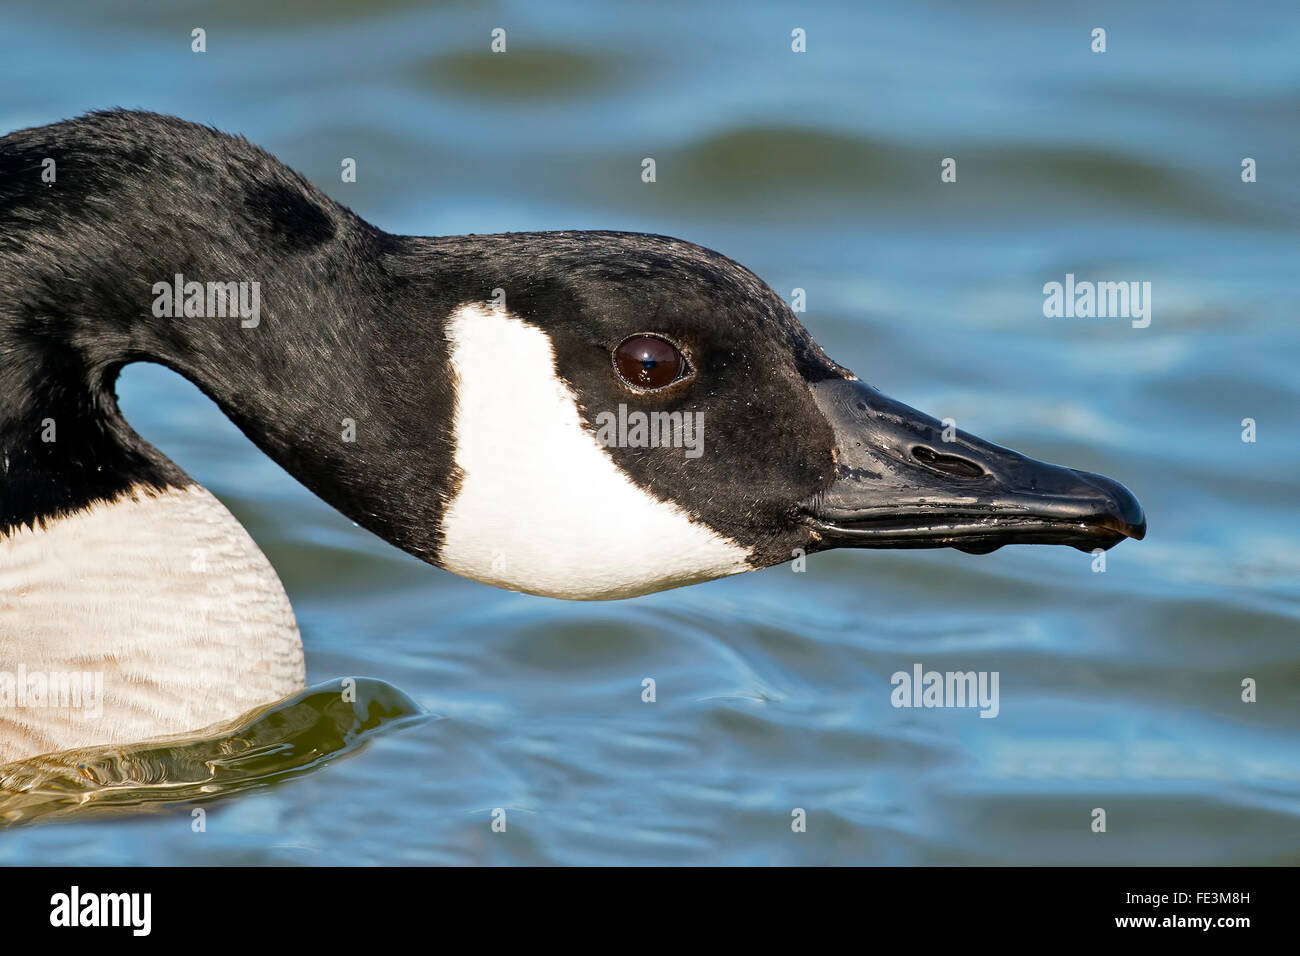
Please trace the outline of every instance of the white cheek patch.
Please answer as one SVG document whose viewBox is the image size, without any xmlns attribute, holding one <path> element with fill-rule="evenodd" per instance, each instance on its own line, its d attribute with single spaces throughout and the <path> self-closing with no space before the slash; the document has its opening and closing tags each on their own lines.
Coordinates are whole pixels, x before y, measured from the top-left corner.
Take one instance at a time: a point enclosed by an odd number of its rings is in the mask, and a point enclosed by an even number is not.
<svg viewBox="0 0 1300 956">
<path fill-rule="evenodd" d="M 678 505 L 660 500 L 631 481 L 582 424 L 574 395 L 557 374 L 553 346 L 545 332 L 504 311 L 481 305 L 465 305 L 451 315 L 446 329 L 456 381 L 454 425 L 456 463 L 462 473 L 461 487 L 444 511 L 439 565 L 456 573 L 504 588 L 569 599 L 607 599 L 633 596 L 750 570 L 748 550 L 687 515 Z"/>
</svg>

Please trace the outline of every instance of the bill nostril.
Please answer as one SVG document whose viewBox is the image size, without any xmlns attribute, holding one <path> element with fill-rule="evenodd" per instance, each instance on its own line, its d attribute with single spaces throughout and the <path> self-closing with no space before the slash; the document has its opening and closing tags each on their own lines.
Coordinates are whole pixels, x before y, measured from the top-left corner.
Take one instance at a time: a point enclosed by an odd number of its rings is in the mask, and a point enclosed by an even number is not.
<svg viewBox="0 0 1300 956">
<path fill-rule="evenodd" d="M 946 475 L 969 478 L 983 477 L 986 473 L 985 469 L 978 464 L 963 457 L 938 452 L 926 446 L 918 445 L 911 449 L 912 457 L 921 464 L 930 469 Z"/>
</svg>

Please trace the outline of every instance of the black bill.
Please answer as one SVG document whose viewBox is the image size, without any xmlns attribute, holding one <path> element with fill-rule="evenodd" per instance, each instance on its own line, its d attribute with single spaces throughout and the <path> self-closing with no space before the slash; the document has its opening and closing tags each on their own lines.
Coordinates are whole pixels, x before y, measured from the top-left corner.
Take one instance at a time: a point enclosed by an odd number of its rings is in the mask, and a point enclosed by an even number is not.
<svg viewBox="0 0 1300 956">
<path fill-rule="evenodd" d="M 801 506 L 805 518 L 827 547 L 907 548 L 953 547 L 973 553 L 987 553 L 1007 544 L 1065 544 L 1087 551 L 1110 548 L 1125 538 L 1143 539 L 1147 527 L 1142 508 L 1132 493 L 1111 478 L 1037 461 L 954 428 L 946 442 L 940 421 L 893 400 L 862 382 L 836 379 L 809 386 L 836 433 L 838 474 L 830 488 Z"/>
</svg>

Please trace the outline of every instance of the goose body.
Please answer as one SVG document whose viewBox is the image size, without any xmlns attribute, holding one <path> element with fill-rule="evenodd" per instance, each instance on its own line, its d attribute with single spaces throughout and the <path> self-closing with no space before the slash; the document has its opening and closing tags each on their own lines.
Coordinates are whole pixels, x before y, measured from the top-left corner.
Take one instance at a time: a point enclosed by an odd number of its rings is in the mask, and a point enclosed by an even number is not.
<svg viewBox="0 0 1300 956">
<path fill-rule="evenodd" d="M 101 743 L 120 744 L 199 729 L 293 694 L 306 686 L 302 646 L 289 600 L 268 561 L 229 511 L 205 489 L 196 486 L 127 496 L 12 533 L 0 541 L 0 670 L 11 676 L 13 687 L 0 687 L 0 761 Z"/>
<path fill-rule="evenodd" d="M 710 580 L 833 547 L 956 547 L 980 553 L 1008 543 L 1064 543 L 1088 550 L 1144 534 L 1143 512 L 1127 489 L 1103 477 L 1035 461 L 958 431 L 886 397 L 825 356 L 771 288 L 731 259 L 681 240 L 623 232 L 566 232 L 430 238 L 390 235 L 364 222 L 249 142 L 172 117 L 113 110 L 0 138 L 0 763 L 73 747 L 121 744 L 221 723 L 302 689 L 303 651 L 288 600 L 270 564 L 226 508 L 129 427 L 118 412 L 113 383 L 125 363 L 156 361 L 194 381 L 258 446 L 319 496 L 370 531 L 432 564 L 501 587 L 568 599 L 615 599 Z M 73 679 L 87 676 L 80 707 L 54 701 Z"/>
</svg>

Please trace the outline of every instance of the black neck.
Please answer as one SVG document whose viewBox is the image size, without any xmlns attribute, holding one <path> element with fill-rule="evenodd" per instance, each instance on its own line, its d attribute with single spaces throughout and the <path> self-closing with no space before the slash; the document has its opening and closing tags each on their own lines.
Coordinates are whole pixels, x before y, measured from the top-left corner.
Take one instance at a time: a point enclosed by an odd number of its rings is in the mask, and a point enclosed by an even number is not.
<svg viewBox="0 0 1300 956">
<path fill-rule="evenodd" d="M 397 267 L 407 242 L 368 226 L 271 157 L 244 141 L 172 118 L 116 110 L 0 138 L 0 535 L 140 489 L 157 490 L 190 484 L 182 471 L 132 431 L 119 415 L 113 385 L 123 364 L 149 360 L 172 368 L 198 385 L 270 456 L 347 516 L 412 552 L 432 560 L 441 506 L 452 480 L 450 464 L 429 456 L 429 447 L 449 448 L 450 391 L 440 385 L 441 336 L 422 290 Z M 158 316 L 156 283 L 172 283 L 178 274 L 187 282 L 258 283 L 260 307 L 256 327 L 240 316 Z M 423 455 L 406 454 L 402 422 L 424 422 Z M 355 442 L 344 441 L 345 419 L 355 421 Z"/>
</svg>

